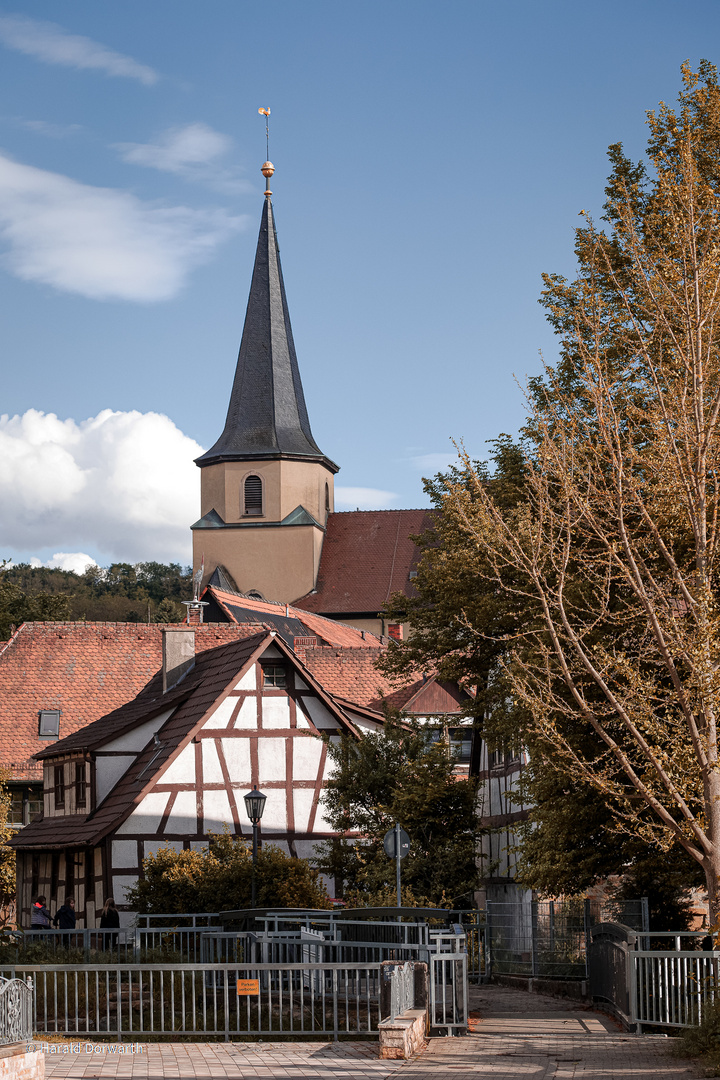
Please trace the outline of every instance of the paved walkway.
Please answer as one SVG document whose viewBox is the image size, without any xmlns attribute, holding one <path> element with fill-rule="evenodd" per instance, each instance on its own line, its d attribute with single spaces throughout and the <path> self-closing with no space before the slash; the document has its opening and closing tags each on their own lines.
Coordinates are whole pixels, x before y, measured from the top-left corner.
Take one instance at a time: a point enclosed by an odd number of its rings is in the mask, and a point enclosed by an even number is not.
<svg viewBox="0 0 720 1080">
<path fill-rule="evenodd" d="M 688 1080 L 698 1075 L 689 1063 L 667 1055 L 672 1041 L 657 1035 L 634 1036 L 623 1032 L 609 1018 L 571 1003 L 501 987 L 491 986 L 470 989 L 471 1032 L 466 1038 L 432 1039 L 426 1051 L 410 1062 L 379 1061 L 377 1044 L 359 1043 L 324 1044 L 314 1043 L 175 1043 L 134 1045 L 141 1053 L 99 1054 L 83 1052 L 46 1054 L 47 1080 L 192 1080 L 197 1077 L 224 1080 L 383 1080 L 389 1076 L 397 1080 L 576 1080 Z M 110 1044 L 96 1044 L 107 1050 Z"/>
</svg>

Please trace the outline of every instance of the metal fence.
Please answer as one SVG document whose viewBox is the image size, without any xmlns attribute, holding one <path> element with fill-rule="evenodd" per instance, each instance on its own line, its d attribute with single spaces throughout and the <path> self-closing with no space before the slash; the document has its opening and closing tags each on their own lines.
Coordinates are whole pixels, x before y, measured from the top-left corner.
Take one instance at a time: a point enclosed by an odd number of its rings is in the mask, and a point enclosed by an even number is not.
<svg viewBox="0 0 720 1080">
<path fill-rule="evenodd" d="M 647 900 L 627 901 L 613 905 L 595 903 L 589 899 L 573 898 L 559 901 L 507 902 L 487 902 L 486 923 L 482 946 L 485 973 L 508 974 L 567 979 L 583 979 L 587 977 L 588 949 L 591 927 L 614 915 L 615 920 L 644 931 L 649 930 Z"/>
<path fill-rule="evenodd" d="M 720 998 L 720 952 L 681 948 L 684 943 L 702 945 L 707 932 L 656 932 L 640 935 L 622 924 L 608 923 L 592 928 L 589 971 L 591 995 L 596 999 L 604 1001 L 627 1026 L 639 1030 L 645 1025 L 658 1027 L 689 1027 L 699 1023 L 706 1008 Z M 654 941 L 676 947 L 668 949 L 644 947 Z"/>
<path fill-rule="evenodd" d="M 32 1031 L 43 1034 L 131 1036 L 166 1035 L 242 1037 L 260 1035 L 294 1035 L 359 1036 L 378 1029 L 380 965 L 359 964 L 265 964 L 241 965 L 219 964 L 118 964 L 114 965 L 68 965 L 18 966 L 14 972 L 33 977 L 35 989 Z"/>
<path fill-rule="evenodd" d="M 31 1040 L 33 1035 L 33 987 L 31 978 L 25 979 L 0 977 L 0 1044 L 9 1044 Z"/>
</svg>

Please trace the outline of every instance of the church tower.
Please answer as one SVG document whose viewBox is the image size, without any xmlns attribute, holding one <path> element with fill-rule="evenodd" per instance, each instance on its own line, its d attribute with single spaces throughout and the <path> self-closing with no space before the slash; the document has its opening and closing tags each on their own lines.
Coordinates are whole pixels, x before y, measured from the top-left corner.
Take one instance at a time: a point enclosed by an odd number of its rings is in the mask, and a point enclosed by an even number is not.
<svg viewBox="0 0 720 1080">
<path fill-rule="evenodd" d="M 203 587 L 218 567 L 242 593 L 259 593 L 263 598 L 289 603 L 315 589 L 327 518 L 332 511 L 334 475 L 339 469 L 317 446 L 310 427 L 294 345 L 282 274 L 269 183 L 275 167 L 268 161 L 261 167 L 267 183 L 251 285 L 236 371 L 224 430 L 213 446 L 195 461 L 201 470 L 201 518 L 192 526 L 194 571 L 204 562 Z"/>
</svg>

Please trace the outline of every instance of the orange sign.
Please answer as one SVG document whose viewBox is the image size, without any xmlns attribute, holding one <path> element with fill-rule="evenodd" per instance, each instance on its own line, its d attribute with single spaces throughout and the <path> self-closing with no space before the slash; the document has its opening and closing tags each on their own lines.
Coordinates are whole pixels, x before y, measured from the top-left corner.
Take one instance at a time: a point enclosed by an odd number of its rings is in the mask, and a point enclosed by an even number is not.
<svg viewBox="0 0 720 1080">
<path fill-rule="evenodd" d="M 237 996 L 243 996 L 259 994 L 259 979 L 237 979 Z"/>
</svg>

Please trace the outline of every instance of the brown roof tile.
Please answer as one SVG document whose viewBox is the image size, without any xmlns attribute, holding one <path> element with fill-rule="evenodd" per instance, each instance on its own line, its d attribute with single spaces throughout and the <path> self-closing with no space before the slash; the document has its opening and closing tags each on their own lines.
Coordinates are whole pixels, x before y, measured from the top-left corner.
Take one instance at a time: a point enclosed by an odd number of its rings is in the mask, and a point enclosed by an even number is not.
<svg viewBox="0 0 720 1080">
<path fill-rule="evenodd" d="M 343 512 L 331 514 L 328 518 L 316 590 L 293 602 L 294 606 L 304 611 L 328 614 L 366 614 L 374 616 L 381 611 L 394 591 L 410 596 L 415 593 L 409 575 L 419 562 L 420 552 L 410 537 L 419 534 L 432 525 L 432 511 L 417 509 Z"/>
<path fill-rule="evenodd" d="M 38 737 L 38 714 L 41 709 L 61 709 L 60 733 L 64 736 L 79 730 L 134 698 L 158 670 L 162 661 L 162 624 L 47 622 L 23 624 L 0 651 L 0 767 L 9 768 L 13 777 L 21 779 L 41 779 L 40 763 L 30 761 L 32 756 L 54 744 Z M 207 624 L 196 627 L 196 648 L 198 652 L 256 633 L 259 627 L 229 624 Z"/>
</svg>

